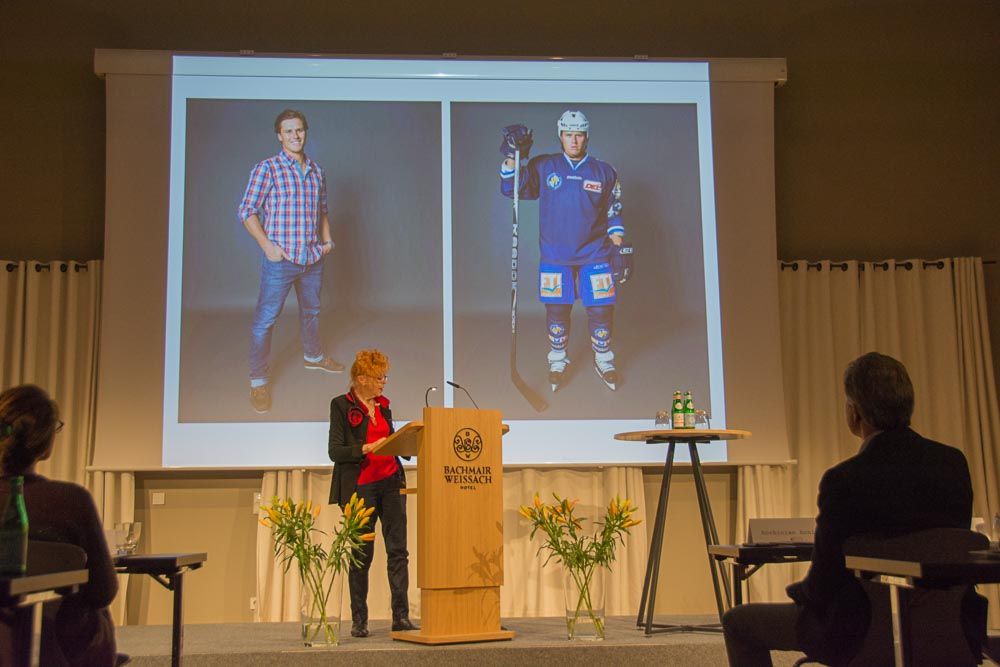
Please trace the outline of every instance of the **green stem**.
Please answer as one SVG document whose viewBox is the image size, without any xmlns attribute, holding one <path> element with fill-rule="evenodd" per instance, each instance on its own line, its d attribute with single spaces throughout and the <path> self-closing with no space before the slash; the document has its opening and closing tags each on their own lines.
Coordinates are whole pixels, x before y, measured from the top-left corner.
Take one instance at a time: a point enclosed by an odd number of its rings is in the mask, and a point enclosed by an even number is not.
<svg viewBox="0 0 1000 667">
<path fill-rule="evenodd" d="M 604 638 L 604 621 L 594 612 L 590 588 L 596 567 L 592 564 L 590 567 L 576 568 L 568 568 L 576 589 L 579 593 L 572 619 L 568 621 L 570 634 L 572 635 L 581 612 L 585 607 L 587 614 L 593 623 L 598 636 L 602 639 Z"/>
<path fill-rule="evenodd" d="M 316 618 L 315 628 L 312 622 L 304 623 L 304 640 L 310 643 L 314 641 L 318 633 L 322 630 L 328 643 L 336 643 L 336 630 L 327 615 L 327 607 L 332 591 L 336 574 L 330 573 L 329 582 L 324 586 L 324 580 L 330 567 L 328 562 L 320 569 L 309 567 L 300 572 L 309 595 L 309 604 L 307 614 L 309 621 Z"/>
</svg>

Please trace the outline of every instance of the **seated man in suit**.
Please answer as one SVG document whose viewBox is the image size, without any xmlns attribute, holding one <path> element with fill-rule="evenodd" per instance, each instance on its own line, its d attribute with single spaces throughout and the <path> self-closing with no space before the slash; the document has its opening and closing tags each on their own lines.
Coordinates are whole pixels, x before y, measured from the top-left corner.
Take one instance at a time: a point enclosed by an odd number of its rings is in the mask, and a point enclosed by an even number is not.
<svg viewBox="0 0 1000 667">
<path fill-rule="evenodd" d="M 828 664 L 846 661 L 860 649 L 871 618 L 867 596 L 853 575 L 845 569 L 843 544 L 850 536 L 866 533 L 900 533 L 940 527 L 968 528 L 971 522 L 972 491 L 967 462 L 962 451 L 924 438 L 909 428 L 914 405 L 914 391 L 905 367 L 894 358 L 871 352 L 851 362 L 845 371 L 846 419 L 851 432 L 862 440 L 858 454 L 827 470 L 820 481 L 813 558 L 806 578 L 787 587 L 791 603 L 737 605 L 722 617 L 730 665 L 742 667 L 771 665 L 770 650 L 798 650 Z M 962 609 L 972 614 L 973 600 Z"/>
</svg>

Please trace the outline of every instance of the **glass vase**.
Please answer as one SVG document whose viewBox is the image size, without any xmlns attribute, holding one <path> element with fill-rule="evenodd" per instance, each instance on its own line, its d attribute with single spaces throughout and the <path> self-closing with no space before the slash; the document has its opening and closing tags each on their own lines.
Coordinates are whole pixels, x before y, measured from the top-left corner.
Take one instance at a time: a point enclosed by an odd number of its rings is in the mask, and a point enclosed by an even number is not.
<svg viewBox="0 0 1000 667">
<path fill-rule="evenodd" d="M 580 569 L 564 567 L 564 583 L 567 630 L 568 640 L 603 640 L 605 636 L 605 570 L 601 567 L 592 565 L 587 568 Z"/>
<path fill-rule="evenodd" d="M 345 573 L 335 572 L 333 568 L 315 569 L 300 571 L 301 587 L 300 617 L 301 621 L 301 635 L 305 647 L 316 647 L 335 646 L 339 643 L 341 635 L 341 610 Z"/>
</svg>

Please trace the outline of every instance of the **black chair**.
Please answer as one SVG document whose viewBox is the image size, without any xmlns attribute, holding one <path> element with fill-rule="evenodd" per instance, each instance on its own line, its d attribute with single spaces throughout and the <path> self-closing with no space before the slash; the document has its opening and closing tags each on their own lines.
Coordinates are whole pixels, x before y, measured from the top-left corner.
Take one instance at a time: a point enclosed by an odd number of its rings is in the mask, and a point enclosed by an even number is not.
<svg viewBox="0 0 1000 667">
<path fill-rule="evenodd" d="M 50 541 L 30 540 L 28 548 L 28 561 L 27 566 L 28 574 L 41 574 L 69 570 L 85 569 L 87 561 L 86 551 L 76 545 Z M 61 649 L 56 635 L 57 617 L 63 601 L 58 599 L 47 602 L 42 605 L 42 611 L 39 662 L 40 667 L 67 667 L 71 664 Z"/>
<path fill-rule="evenodd" d="M 986 633 L 986 611 L 985 600 L 974 595 L 974 586 L 961 585 L 933 590 L 917 589 L 910 591 L 908 602 L 914 664 L 924 666 L 970 667 L 980 664 Z M 963 529 L 939 528 L 893 536 L 877 535 L 860 535 L 849 538 L 844 545 L 844 554 L 904 560 L 925 560 L 966 556 L 969 551 L 988 548 L 990 542 L 982 534 Z M 845 667 L 884 667 L 894 662 L 891 606 L 888 586 L 864 579 L 861 583 L 871 606 L 871 622 L 863 643 L 857 654 L 841 664 Z M 972 626 L 963 626 L 963 609 L 966 617 L 976 617 Z M 798 661 L 796 665 L 818 662 L 808 656 Z"/>
<path fill-rule="evenodd" d="M 27 575 L 39 575 L 62 571 L 86 569 L 87 553 L 78 546 L 56 542 L 29 540 L 28 550 Z M 44 667 L 61 667 L 69 664 L 59 646 L 55 631 L 55 618 L 61 604 L 61 598 L 42 604 L 42 613 L 39 664 Z M 12 630 L 6 618 L 0 618 L 0 647 L 7 648 L 12 645 Z M 0 651 L 0 666 L 12 665 L 16 658 L 6 651 Z"/>
</svg>

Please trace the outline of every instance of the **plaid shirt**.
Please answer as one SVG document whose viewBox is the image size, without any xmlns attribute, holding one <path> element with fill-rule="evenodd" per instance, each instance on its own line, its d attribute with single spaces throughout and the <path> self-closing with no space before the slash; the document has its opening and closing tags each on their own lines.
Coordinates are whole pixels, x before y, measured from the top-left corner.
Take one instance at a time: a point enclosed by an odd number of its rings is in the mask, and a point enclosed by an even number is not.
<svg viewBox="0 0 1000 667">
<path fill-rule="evenodd" d="M 237 211 L 241 223 L 256 213 L 268 239 L 284 250 L 295 264 L 312 265 L 322 257 L 318 233 L 321 216 L 327 213 L 327 192 L 324 172 L 320 166 L 307 157 L 301 171 L 297 160 L 282 150 L 279 154 L 257 163 L 251 172 L 248 184 Z"/>
</svg>

